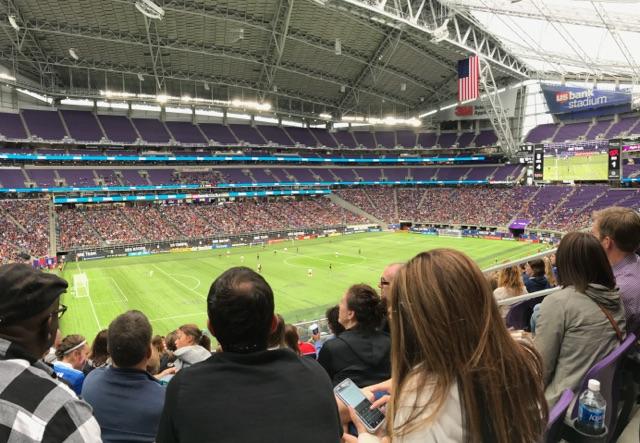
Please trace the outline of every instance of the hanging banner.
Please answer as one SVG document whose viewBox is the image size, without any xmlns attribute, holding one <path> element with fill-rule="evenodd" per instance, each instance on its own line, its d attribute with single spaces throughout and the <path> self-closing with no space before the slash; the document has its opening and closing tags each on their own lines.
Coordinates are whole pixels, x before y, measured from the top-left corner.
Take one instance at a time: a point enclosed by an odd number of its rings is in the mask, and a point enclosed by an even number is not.
<svg viewBox="0 0 640 443">
<path fill-rule="evenodd" d="M 630 90 L 605 90 L 593 88 L 584 88 L 541 83 L 541 88 L 546 100 L 550 113 L 554 114 L 573 113 L 608 107 L 618 106 L 631 105 L 631 94 Z"/>
</svg>

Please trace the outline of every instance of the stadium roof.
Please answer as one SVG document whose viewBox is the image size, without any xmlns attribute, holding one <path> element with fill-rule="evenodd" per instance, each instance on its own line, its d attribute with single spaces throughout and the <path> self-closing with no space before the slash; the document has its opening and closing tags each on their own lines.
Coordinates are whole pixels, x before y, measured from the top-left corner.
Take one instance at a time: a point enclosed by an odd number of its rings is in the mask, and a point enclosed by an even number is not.
<svg viewBox="0 0 640 443">
<path fill-rule="evenodd" d="M 640 79 L 640 54 L 637 50 L 640 45 L 640 3 L 636 0 L 600 0 L 596 1 L 578 0 L 445 0 L 444 3 L 473 18 L 482 26 L 500 39 L 509 50 L 533 70 L 539 72 L 541 77 L 561 76 L 589 81 L 601 79 L 616 79 L 631 83 L 632 78 Z"/>
<path fill-rule="evenodd" d="M 628 80 L 634 71 L 611 49 L 605 34 L 614 32 L 603 27 L 619 20 L 616 30 L 627 42 L 636 42 L 638 26 L 635 13 L 623 15 L 608 5 L 592 7 L 590 2 L 545 0 L 539 8 L 548 16 L 571 17 L 565 6 L 561 15 L 559 4 L 580 3 L 605 16 L 600 27 L 596 18 L 574 16 L 574 21 L 589 23 L 589 32 L 581 35 L 582 25 L 560 21 L 534 29 L 530 23 L 544 21 L 532 11 L 534 3 L 527 0 L 512 5 L 509 1 L 483 0 L 152 0 L 164 10 L 163 20 L 147 19 L 134 5 L 148 0 L 0 0 L 0 27 L 7 38 L 0 40 L 0 62 L 21 82 L 31 82 L 32 87 L 50 95 L 100 97 L 100 91 L 116 91 L 141 94 L 223 100 L 266 101 L 279 113 L 310 117 L 322 114 L 413 117 L 421 111 L 456 98 L 456 61 L 477 51 L 490 61 L 497 85 L 512 84 L 528 78 L 536 78 L 540 68 L 556 77 L 561 73 L 583 76 L 605 72 Z M 562 38 L 546 38 L 551 26 L 578 32 L 564 44 Z M 599 52 L 585 46 L 586 36 L 595 34 Z M 582 51 L 564 54 L 571 40 L 578 40 Z M 554 41 L 552 50 L 541 45 Z M 637 11 L 638 5 L 626 5 Z"/>
</svg>

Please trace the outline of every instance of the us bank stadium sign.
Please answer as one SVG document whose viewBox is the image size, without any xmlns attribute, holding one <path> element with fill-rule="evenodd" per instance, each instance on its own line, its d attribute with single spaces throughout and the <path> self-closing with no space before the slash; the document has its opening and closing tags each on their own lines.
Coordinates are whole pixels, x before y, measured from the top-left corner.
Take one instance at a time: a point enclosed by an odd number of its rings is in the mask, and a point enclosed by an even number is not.
<svg viewBox="0 0 640 443">
<path fill-rule="evenodd" d="M 607 107 L 631 105 L 631 90 L 607 90 L 592 88 L 584 88 L 546 84 L 542 84 L 541 87 L 551 113 L 556 114 L 578 112 Z"/>
</svg>

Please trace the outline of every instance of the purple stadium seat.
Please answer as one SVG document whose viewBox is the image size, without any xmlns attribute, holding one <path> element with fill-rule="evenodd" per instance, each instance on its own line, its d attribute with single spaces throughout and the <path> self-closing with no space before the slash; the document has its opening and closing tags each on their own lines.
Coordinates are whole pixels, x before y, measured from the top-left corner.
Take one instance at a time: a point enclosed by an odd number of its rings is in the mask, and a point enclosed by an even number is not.
<svg viewBox="0 0 640 443">
<path fill-rule="evenodd" d="M 277 126 L 262 125 L 258 125 L 257 129 L 267 141 L 277 145 L 284 146 L 294 146 L 295 143 L 293 141 L 283 129 Z"/>
<path fill-rule="evenodd" d="M 534 143 L 538 143 L 551 138 L 557 129 L 557 125 L 552 123 L 546 124 L 539 125 L 535 127 L 530 131 L 525 140 L 527 142 Z"/>
<path fill-rule="evenodd" d="M 475 133 L 471 132 L 465 132 L 460 135 L 460 136 L 457 141 L 459 149 L 460 148 L 464 148 L 468 147 L 470 143 L 474 140 L 475 136 Z"/>
<path fill-rule="evenodd" d="M 220 144 L 227 145 L 237 145 L 238 141 L 234 135 L 231 131 L 228 126 L 222 124 L 208 123 L 199 123 L 200 128 L 209 139 Z"/>
<path fill-rule="evenodd" d="M 19 114 L 5 113 L 0 113 L 0 134 L 9 139 L 27 139 L 27 134 L 22 123 L 22 121 Z"/>
<path fill-rule="evenodd" d="M 0 169 L 0 183 L 3 188 L 22 188 L 26 185 L 24 184 L 25 178 L 23 174 L 21 169 Z"/>
<path fill-rule="evenodd" d="M 156 119 L 136 118 L 131 118 L 132 122 L 138 130 L 141 139 L 149 143 L 167 143 L 170 141 L 170 137 L 161 121 Z"/>
<path fill-rule="evenodd" d="M 347 131 L 338 131 L 333 134 L 335 138 L 339 144 L 349 148 L 353 148 L 357 147 L 357 143 L 353 136 L 351 132 Z"/>
<path fill-rule="evenodd" d="M 450 148 L 455 142 L 457 138 L 457 134 L 455 133 L 441 133 L 440 137 L 438 139 L 438 144 L 439 144 L 441 148 Z"/>
<path fill-rule="evenodd" d="M 493 130 L 483 130 L 476 136 L 475 140 L 475 144 L 477 147 L 494 145 L 497 141 L 497 136 Z"/>
<path fill-rule="evenodd" d="M 183 144 L 203 144 L 207 143 L 200 132 L 197 127 L 190 122 L 181 121 L 166 121 L 165 123 L 170 132 L 175 140 Z"/>
<path fill-rule="evenodd" d="M 291 139 L 296 143 L 310 147 L 315 147 L 318 143 L 312 134 L 307 128 L 290 127 L 286 127 L 282 129 L 284 129 L 288 134 Z"/>
<path fill-rule="evenodd" d="M 374 133 L 378 145 L 388 148 L 394 148 L 396 145 L 396 133 L 389 131 L 378 131 Z"/>
<path fill-rule="evenodd" d="M 561 127 L 558 131 L 554 137 L 553 141 L 558 142 L 563 142 L 569 140 L 576 140 L 580 137 L 585 135 L 590 125 L 590 122 L 581 122 L 577 123 L 569 123 Z"/>
<path fill-rule="evenodd" d="M 507 327 L 516 329 L 517 330 L 530 330 L 530 321 L 533 311 L 534 306 L 542 302 L 544 296 L 540 296 L 511 305 L 506 317 L 506 323 Z"/>
<path fill-rule="evenodd" d="M 132 125 L 131 121 L 126 116 L 112 115 L 98 115 L 98 118 L 104 129 L 105 134 L 109 140 L 121 143 L 134 143 L 138 137 L 135 130 Z"/>
<path fill-rule="evenodd" d="M 264 139 L 256 129 L 248 125 L 236 124 L 230 124 L 229 126 L 232 131 L 235 135 L 239 141 L 243 141 L 248 144 L 253 145 L 265 145 L 266 141 Z"/>
<path fill-rule="evenodd" d="M 92 112 L 75 110 L 61 110 L 60 113 L 66 124 L 69 131 L 70 136 L 77 141 L 92 142 L 99 142 L 104 136 L 102 131 L 96 120 L 95 116 Z"/>
<path fill-rule="evenodd" d="M 437 141 L 437 134 L 433 133 L 419 133 L 417 143 L 424 148 L 429 148 L 434 147 Z"/>
<path fill-rule="evenodd" d="M 411 148 L 415 147 L 417 143 L 417 135 L 414 131 L 406 130 L 400 130 L 396 132 L 397 141 L 399 145 L 404 147 Z"/>
<path fill-rule="evenodd" d="M 357 143 L 365 148 L 369 148 L 373 149 L 377 147 L 376 142 L 372 133 L 367 131 L 353 131 L 353 135 Z"/>
<path fill-rule="evenodd" d="M 548 421 L 544 438 L 544 443 L 556 443 L 560 441 L 561 437 L 561 431 L 564 425 L 564 418 L 568 409 L 575 398 L 575 394 L 569 389 L 565 389 L 558 401 L 549 412 Z"/>
<path fill-rule="evenodd" d="M 616 427 L 618 423 L 618 408 L 622 386 L 621 363 L 631 349 L 637 346 L 637 338 L 635 334 L 629 333 L 624 341 L 612 352 L 603 359 L 594 365 L 585 375 L 582 381 L 578 394 L 579 395 L 587 388 L 588 380 L 593 379 L 600 381 L 601 393 L 605 399 L 607 406 L 607 413 L 605 419 L 605 424 L 609 431 L 607 437 L 607 441 L 615 441 L 616 431 Z M 572 418 L 576 418 L 578 413 L 578 402 L 576 402 L 571 415 Z"/>
<path fill-rule="evenodd" d="M 638 117 L 635 116 L 622 118 L 617 122 L 610 127 L 605 135 L 606 138 L 614 138 L 630 130 L 639 121 Z"/>
<path fill-rule="evenodd" d="M 586 140 L 595 140 L 597 136 L 605 133 L 611 124 L 613 120 L 606 120 L 602 121 L 598 121 L 587 131 L 586 136 Z"/>
<path fill-rule="evenodd" d="M 329 131 L 325 129 L 317 128 L 310 128 L 311 134 L 318 140 L 319 144 L 328 147 L 337 147 L 338 145 L 337 141 Z"/>
<path fill-rule="evenodd" d="M 27 125 L 32 136 L 36 136 L 41 138 L 44 140 L 61 140 L 67 135 L 59 115 L 57 111 L 51 111 L 31 110 L 27 109 L 22 111 L 22 115 Z"/>
</svg>

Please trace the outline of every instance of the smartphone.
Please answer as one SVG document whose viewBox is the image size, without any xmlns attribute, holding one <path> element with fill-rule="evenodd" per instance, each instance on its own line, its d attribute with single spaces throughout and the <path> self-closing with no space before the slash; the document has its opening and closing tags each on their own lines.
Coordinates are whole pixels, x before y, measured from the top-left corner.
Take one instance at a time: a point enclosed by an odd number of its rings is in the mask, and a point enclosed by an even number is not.
<svg viewBox="0 0 640 443">
<path fill-rule="evenodd" d="M 372 403 L 368 400 L 353 381 L 347 378 L 334 388 L 334 393 L 348 406 L 352 407 L 355 411 L 357 415 L 362 421 L 368 432 L 375 433 L 384 422 L 385 418 L 384 414 L 379 408 L 370 409 Z"/>
</svg>

